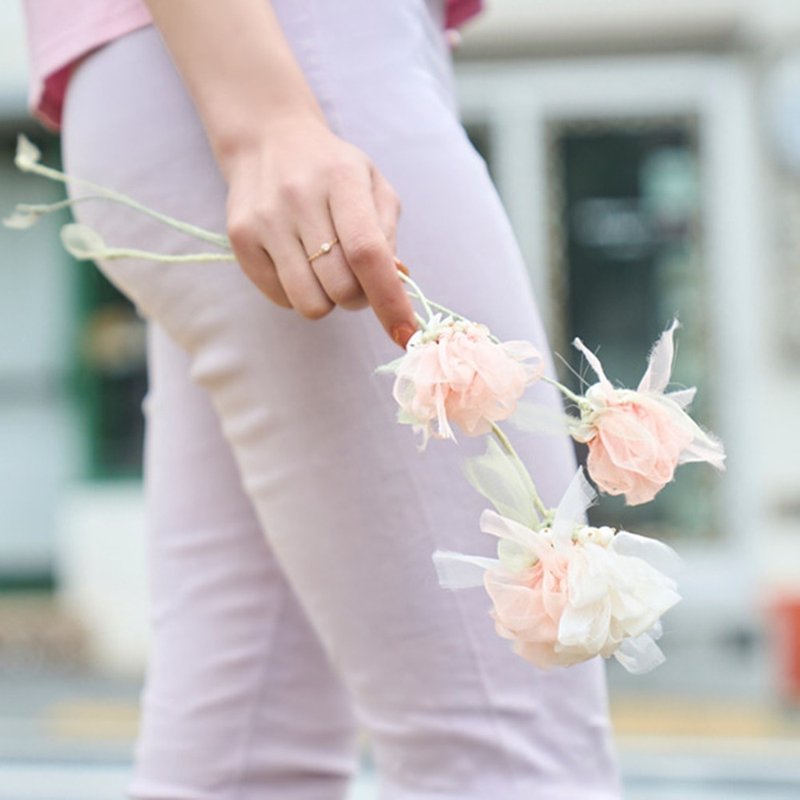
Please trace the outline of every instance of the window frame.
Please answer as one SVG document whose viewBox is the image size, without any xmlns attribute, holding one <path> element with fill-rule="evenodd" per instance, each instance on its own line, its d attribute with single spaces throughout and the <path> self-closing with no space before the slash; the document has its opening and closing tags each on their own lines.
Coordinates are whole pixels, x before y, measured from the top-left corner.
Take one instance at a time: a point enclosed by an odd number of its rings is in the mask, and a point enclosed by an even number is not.
<svg viewBox="0 0 800 800">
<path fill-rule="evenodd" d="M 766 378 L 764 334 L 757 321 L 764 318 L 765 286 L 758 267 L 769 262 L 762 153 L 757 126 L 755 75 L 736 56 L 689 55 L 559 59 L 548 61 L 458 63 L 456 77 L 462 121 L 487 128 L 493 161 L 491 171 L 517 235 L 551 341 L 558 339 L 558 282 L 554 267 L 551 207 L 548 197 L 548 142 L 553 126 L 576 120 L 696 118 L 700 161 L 704 264 L 707 288 L 715 301 L 709 303 L 709 363 L 715 365 L 705 384 L 716 400 L 713 413 L 728 454 L 728 469 L 719 486 L 717 515 L 720 537 L 699 542 L 681 541 L 679 548 L 689 568 L 682 582 L 685 614 L 694 613 L 712 592 L 724 615 L 751 608 L 757 587 L 758 543 L 753 533 L 763 524 L 765 503 L 757 461 L 763 451 L 759 417 L 759 388 Z M 742 364 L 747 363 L 747 380 L 742 380 Z"/>
</svg>

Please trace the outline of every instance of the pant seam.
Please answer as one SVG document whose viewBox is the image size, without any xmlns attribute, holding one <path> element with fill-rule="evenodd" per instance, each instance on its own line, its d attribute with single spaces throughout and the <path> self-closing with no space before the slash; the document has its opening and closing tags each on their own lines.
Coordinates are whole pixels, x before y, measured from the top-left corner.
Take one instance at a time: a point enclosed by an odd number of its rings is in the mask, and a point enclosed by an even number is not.
<svg viewBox="0 0 800 800">
<path fill-rule="evenodd" d="M 465 618 L 465 614 L 457 591 L 452 593 L 462 627 L 465 632 L 469 647 L 484 695 L 489 702 L 490 714 L 495 728 L 499 733 L 498 740 L 502 742 L 502 750 L 503 758 L 506 764 L 507 774 L 511 776 L 511 783 L 514 788 L 515 795 L 519 794 L 520 784 L 510 760 L 505 731 L 499 719 L 497 709 L 491 699 L 491 695 L 484 670 L 481 666 L 476 647 Z M 428 538 L 435 549 L 437 545 L 433 535 L 433 528 L 425 504 L 417 501 L 416 507 L 422 509 L 425 528 L 428 534 Z M 419 482 L 417 469 L 409 468 L 409 486 L 413 486 L 415 495 L 419 498 L 423 496 Z M 380 363 L 380 358 L 375 340 L 368 336 L 367 340 L 374 355 L 374 363 Z M 394 423 L 391 430 L 394 436 L 405 435 L 409 432 Z M 428 565 L 433 569 L 432 561 Z M 516 800 L 516 798 L 507 798 L 507 800 Z M 449 590 L 440 589 L 444 592 Z"/>
<path fill-rule="evenodd" d="M 505 729 L 498 716 L 498 710 L 492 698 L 485 672 L 481 664 L 473 637 L 466 620 L 466 616 L 457 592 L 452 592 L 453 597 L 473 662 L 484 696 L 488 702 L 489 713 L 495 729 L 498 733 L 497 740 L 502 743 L 502 757 L 505 763 L 505 774 L 510 775 L 510 782 L 514 789 L 514 797 L 506 800 L 516 800 L 519 795 L 520 785 L 517 774 L 510 760 Z M 433 527 L 429 519 L 425 520 L 425 527 L 430 541 L 435 549 L 436 543 L 432 535 Z M 413 486 L 417 495 L 421 494 L 416 471 L 412 469 L 411 473 Z M 418 503 L 418 508 L 425 508 L 424 503 Z M 423 515 L 426 519 L 428 515 L 426 511 Z M 440 589 L 444 592 L 448 590 Z"/>
<path fill-rule="evenodd" d="M 250 754 L 253 742 L 257 716 L 260 708 L 259 700 L 263 697 L 264 691 L 267 685 L 271 668 L 271 664 L 268 655 L 275 642 L 283 614 L 282 614 L 286 601 L 286 588 L 280 594 L 279 601 L 275 610 L 275 618 L 266 644 L 263 671 L 258 682 L 257 691 L 253 696 L 253 702 L 242 740 L 240 744 L 241 754 L 232 778 L 231 800 L 243 800 L 243 781 L 245 774 L 247 759 Z"/>
<path fill-rule="evenodd" d="M 516 772 L 510 760 L 505 728 L 498 716 L 498 709 L 492 699 L 484 668 L 481 664 L 477 649 L 472 634 L 466 622 L 465 614 L 460 597 L 456 593 L 454 599 L 462 623 L 477 672 L 485 695 L 490 702 L 491 715 L 495 728 L 500 734 L 499 739 L 502 743 L 503 758 L 506 763 L 511 784 L 514 788 L 515 795 L 519 792 L 520 786 Z"/>
</svg>

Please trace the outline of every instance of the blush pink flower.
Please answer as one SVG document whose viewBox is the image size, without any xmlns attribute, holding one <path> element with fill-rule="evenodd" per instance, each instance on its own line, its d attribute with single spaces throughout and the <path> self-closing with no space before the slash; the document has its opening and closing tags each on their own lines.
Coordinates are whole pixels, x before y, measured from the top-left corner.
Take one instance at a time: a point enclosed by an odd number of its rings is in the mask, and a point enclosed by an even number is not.
<svg viewBox="0 0 800 800">
<path fill-rule="evenodd" d="M 543 373 L 543 363 L 540 353 L 531 343 L 523 341 L 498 342 L 492 338 L 487 327 L 482 324 L 435 315 L 424 330 L 417 331 L 408 342 L 405 355 L 379 370 L 393 372 L 396 376 L 392 395 L 400 406 L 399 421 L 413 426 L 415 431 L 423 432 L 423 448 L 429 437 L 455 439 L 451 424 L 455 424 L 469 436 L 489 434 L 493 423 L 506 419 L 515 411 L 517 402 L 529 384 L 539 379 Z"/>
<path fill-rule="evenodd" d="M 579 470 L 549 526 L 536 530 L 487 509 L 481 516 L 481 530 L 499 538 L 497 559 L 440 551 L 433 554 L 441 585 L 453 589 L 482 584 L 492 601 L 490 613 L 498 635 L 513 642 L 513 652 L 540 667 L 570 666 L 596 656 L 617 658 L 630 672 L 646 672 L 665 660 L 655 641 L 661 633 L 660 617 L 680 600 L 674 580 L 667 573 L 675 569 L 677 558 L 668 545 L 624 531 L 591 527 L 577 519 L 596 496 Z"/>
<path fill-rule="evenodd" d="M 692 420 L 685 410 L 693 398 L 695 389 L 664 393 L 670 377 L 674 349 L 673 334 L 678 325 L 677 320 L 662 335 L 651 352 L 646 372 L 636 391 L 612 387 L 597 357 L 586 348 L 579 338 L 573 343 L 584 355 L 600 380 L 588 389 L 579 404 L 581 416 L 572 431 L 573 438 L 587 445 L 589 451 L 587 466 L 590 476 L 603 491 L 612 495 L 624 495 L 629 506 L 649 502 L 668 483 L 673 480 L 675 470 L 679 464 L 696 461 L 708 462 L 718 469 L 724 469 L 724 451 L 721 443 Z"/>
<path fill-rule="evenodd" d="M 542 667 L 563 666 L 574 663 L 572 652 L 556 650 L 560 622 L 569 602 L 568 585 L 569 558 L 567 554 L 558 552 L 544 540 L 546 533 L 541 533 L 542 542 L 530 550 L 537 553 L 535 562 L 518 572 L 505 568 L 487 569 L 484 575 L 484 586 L 493 603 L 490 615 L 494 621 L 497 634 L 514 642 L 514 651 L 526 659 Z"/>
</svg>

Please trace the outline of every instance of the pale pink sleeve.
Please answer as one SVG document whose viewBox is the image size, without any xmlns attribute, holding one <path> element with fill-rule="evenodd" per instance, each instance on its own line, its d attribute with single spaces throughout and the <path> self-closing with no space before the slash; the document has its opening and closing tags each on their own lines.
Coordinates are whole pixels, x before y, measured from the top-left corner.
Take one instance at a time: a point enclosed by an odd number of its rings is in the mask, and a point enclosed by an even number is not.
<svg viewBox="0 0 800 800">
<path fill-rule="evenodd" d="M 22 0 L 26 23 L 30 72 L 29 93 L 29 107 L 45 125 L 57 129 L 60 125 L 63 100 L 70 69 L 77 59 L 94 49 L 126 33 L 149 24 L 151 17 L 141 0 L 107 0 L 103 3 L 96 0 Z"/>
</svg>

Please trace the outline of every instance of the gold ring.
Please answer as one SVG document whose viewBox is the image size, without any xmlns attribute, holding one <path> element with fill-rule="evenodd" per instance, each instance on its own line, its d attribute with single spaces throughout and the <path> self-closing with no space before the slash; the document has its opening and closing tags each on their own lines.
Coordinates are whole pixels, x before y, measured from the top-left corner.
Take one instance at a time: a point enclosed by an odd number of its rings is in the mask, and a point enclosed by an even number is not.
<svg viewBox="0 0 800 800">
<path fill-rule="evenodd" d="M 329 253 L 334 245 L 338 243 L 338 236 L 335 236 L 332 240 L 328 242 L 324 242 L 316 252 L 307 256 L 309 262 L 313 261 L 317 258 L 325 254 Z"/>
</svg>

